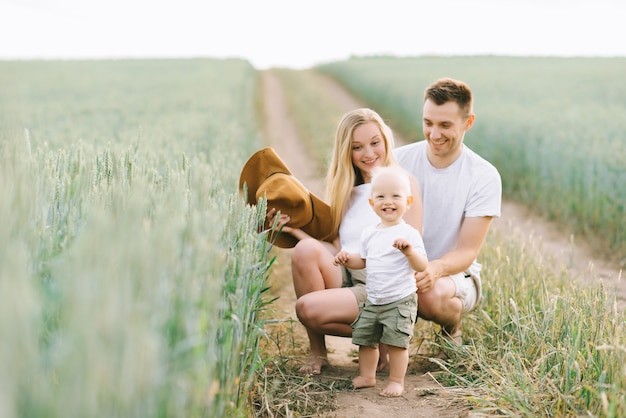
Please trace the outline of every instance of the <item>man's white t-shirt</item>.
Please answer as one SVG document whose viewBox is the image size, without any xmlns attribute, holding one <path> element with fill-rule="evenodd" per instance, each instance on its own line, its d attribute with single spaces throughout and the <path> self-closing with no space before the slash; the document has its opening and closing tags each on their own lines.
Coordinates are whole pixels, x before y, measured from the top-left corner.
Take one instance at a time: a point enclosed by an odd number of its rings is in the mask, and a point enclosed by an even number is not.
<svg viewBox="0 0 626 418">
<path fill-rule="evenodd" d="M 466 217 L 482 217 L 486 216 L 499 217 L 501 213 L 501 201 L 502 187 L 500 174 L 494 166 L 464 145 L 462 152 L 458 159 L 448 167 L 441 169 L 433 167 L 427 157 L 427 141 L 422 141 L 405 145 L 394 150 L 395 156 L 402 167 L 414 175 L 421 187 L 423 204 L 423 239 L 429 260 L 434 260 L 451 251 L 456 247 L 462 221 Z M 475 259 L 470 269 L 471 273 L 479 276 L 481 266 Z"/>
</svg>

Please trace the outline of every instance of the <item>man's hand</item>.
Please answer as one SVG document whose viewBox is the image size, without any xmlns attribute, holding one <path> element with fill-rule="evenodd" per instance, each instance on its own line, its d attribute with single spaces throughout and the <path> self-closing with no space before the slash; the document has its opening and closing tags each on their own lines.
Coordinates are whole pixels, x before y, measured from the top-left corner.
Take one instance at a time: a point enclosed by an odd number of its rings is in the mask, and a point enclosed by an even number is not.
<svg viewBox="0 0 626 418">
<path fill-rule="evenodd" d="M 433 288 L 436 282 L 441 276 L 441 270 L 439 266 L 436 261 L 428 262 L 426 269 L 420 272 L 415 272 L 414 274 L 418 291 L 418 293 L 424 293 L 428 291 Z"/>
</svg>

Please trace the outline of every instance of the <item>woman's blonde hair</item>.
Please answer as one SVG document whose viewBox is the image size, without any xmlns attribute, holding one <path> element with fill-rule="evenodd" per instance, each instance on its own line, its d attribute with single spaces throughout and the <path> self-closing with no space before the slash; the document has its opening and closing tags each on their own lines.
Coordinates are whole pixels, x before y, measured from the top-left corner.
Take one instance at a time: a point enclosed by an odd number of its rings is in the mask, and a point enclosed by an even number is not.
<svg viewBox="0 0 626 418">
<path fill-rule="evenodd" d="M 348 112 L 342 117 L 337 127 L 329 169 L 327 175 L 326 199 L 330 206 L 333 226 L 333 230 L 336 234 L 349 201 L 353 187 L 365 183 L 360 170 L 352 163 L 352 143 L 354 130 L 359 126 L 369 123 L 373 123 L 377 125 L 381 133 L 385 147 L 386 155 L 382 165 L 386 166 L 396 162 L 393 154 L 394 142 L 393 133 L 377 112 L 367 108 L 360 108 Z"/>
</svg>

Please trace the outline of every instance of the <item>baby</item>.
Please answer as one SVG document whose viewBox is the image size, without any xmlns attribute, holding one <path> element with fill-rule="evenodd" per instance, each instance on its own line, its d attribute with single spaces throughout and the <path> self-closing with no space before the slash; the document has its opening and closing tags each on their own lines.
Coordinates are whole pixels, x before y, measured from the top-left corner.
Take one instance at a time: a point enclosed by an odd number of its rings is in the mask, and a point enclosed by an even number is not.
<svg viewBox="0 0 626 418">
<path fill-rule="evenodd" d="M 352 380 L 354 388 L 374 387 L 376 383 L 376 370 L 379 356 L 378 343 L 388 344 L 389 350 L 389 380 L 386 387 L 380 392 L 380 396 L 391 397 L 401 396 L 404 391 L 404 381 L 409 359 L 408 349 L 417 315 L 417 298 L 414 271 L 424 271 L 428 262 L 420 232 L 405 222 L 403 216 L 414 200 L 408 174 L 397 166 L 377 168 L 372 179 L 370 204 L 380 219 L 380 224 L 363 229 L 360 252 L 352 254 L 342 250 L 335 256 L 334 263 L 354 269 L 366 268 L 366 283 L 367 301 L 360 311 L 359 316 L 352 326 L 352 342 L 359 346 L 359 375 Z"/>
</svg>

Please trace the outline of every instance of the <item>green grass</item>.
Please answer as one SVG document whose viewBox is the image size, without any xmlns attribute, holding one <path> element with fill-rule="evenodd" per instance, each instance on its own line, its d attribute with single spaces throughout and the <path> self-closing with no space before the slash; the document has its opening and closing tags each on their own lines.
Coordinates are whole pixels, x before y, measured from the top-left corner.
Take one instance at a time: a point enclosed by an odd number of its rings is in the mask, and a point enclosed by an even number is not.
<svg viewBox="0 0 626 418">
<path fill-rule="evenodd" d="M 186 60 L 177 61 L 56 62 L 0 62 L 0 115 L 0 214 L 5 220 L 0 228 L 0 357 L 4 366 L 0 379 L 1 417 L 219 416 L 247 416 L 250 408 L 248 396 L 263 358 L 258 344 L 264 332 L 260 313 L 268 302 L 267 283 L 270 262 L 266 240 L 255 231 L 264 208 L 250 209 L 236 191 L 240 166 L 259 143 L 254 103 L 257 74 L 247 62 L 234 60 Z"/>
<path fill-rule="evenodd" d="M 598 253 L 608 256 L 621 266 L 626 266 L 626 193 L 624 182 L 626 174 L 626 121 L 622 116 L 626 111 L 626 84 L 623 75 L 626 71 L 626 58 L 521 58 L 488 56 L 484 57 L 353 58 L 349 60 L 321 65 L 317 69 L 336 78 L 353 93 L 379 112 L 405 137 L 412 140 L 421 140 L 421 113 L 424 88 L 436 79 L 445 76 L 455 77 L 468 82 L 475 94 L 476 124 L 466 136 L 467 144 L 496 165 L 502 175 L 504 195 L 565 226 L 583 240 L 590 241 Z"/>
<path fill-rule="evenodd" d="M 278 344 L 283 355 L 290 335 L 268 335 L 263 312 L 269 302 L 267 278 L 273 262 L 263 236 L 254 232 L 265 210 L 244 205 L 236 189 L 240 167 L 252 152 L 262 146 L 256 118 L 257 73 L 248 63 L 237 60 L 143 60 L 139 61 L 30 62 L 0 62 L 0 195 L 0 305 L 0 416 L 58 417 L 77 416 L 246 416 L 267 411 L 322 412 L 335 391 L 347 389 L 340 384 L 319 385 L 291 373 L 290 366 L 264 352 L 264 344 Z M 480 257 L 485 269 L 485 303 L 468 317 L 463 330 L 471 344 L 452 353 L 455 362 L 447 364 L 446 384 L 467 386 L 478 409 L 518 416 L 618 416 L 626 407 L 625 313 L 614 310 L 605 288 L 586 289 L 555 274 L 524 245 L 492 234 Z M 315 124 L 298 128 L 307 141 L 314 141 L 321 159 L 340 115 L 311 72 L 293 72 L 288 92 L 296 121 L 311 120 L 312 111 L 294 103 L 316 103 Z M 552 151 L 542 156 L 552 167 L 571 157 Z M 559 181 L 580 186 L 575 171 L 564 171 Z M 485 150 L 491 160 L 499 148 L 492 146 Z M 524 165 L 538 156 L 528 153 Z M 420 101 L 422 85 L 413 100 Z M 385 117 L 396 128 L 395 117 Z"/>
<path fill-rule="evenodd" d="M 487 396 L 477 401 L 484 409 L 519 416 L 567 416 L 588 414 L 592 416 L 619 417 L 626 409 L 626 314 L 618 309 L 612 296 L 612 289 L 606 289 L 600 282 L 587 278 L 596 285 L 583 286 L 578 282 L 572 282 L 565 271 L 560 274 L 553 273 L 548 260 L 537 263 L 537 255 L 540 247 L 519 248 L 519 239 L 492 235 L 482 253 L 485 269 L 485 302 L 481 308 L 470 315 L 464 326 L 471 343 L 459 351 L 447 365 L 455 377 L 451 383 L 486 389 Z"/>
</svg>

